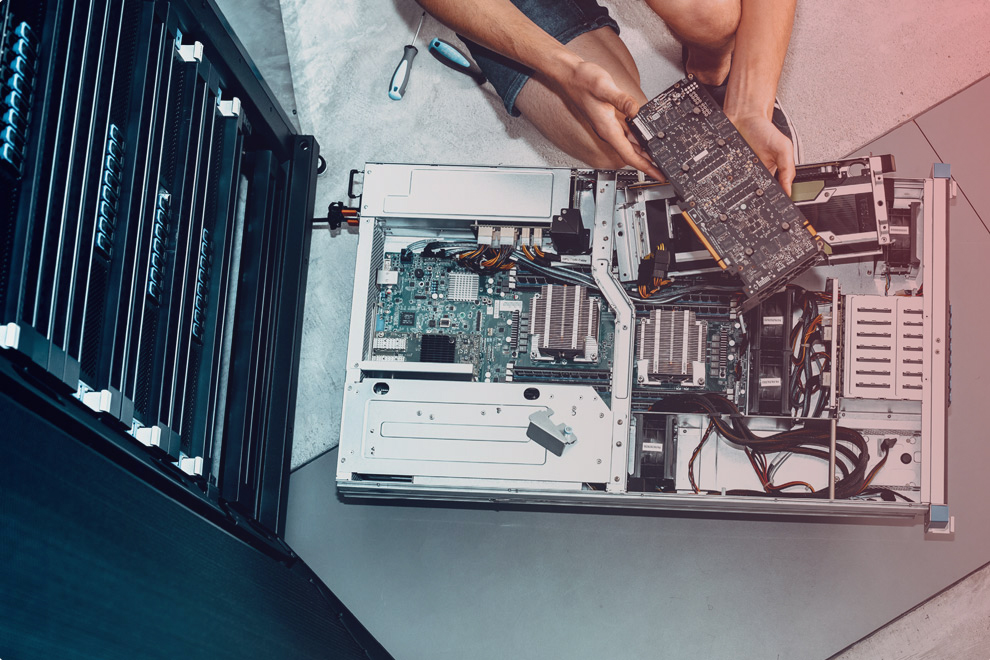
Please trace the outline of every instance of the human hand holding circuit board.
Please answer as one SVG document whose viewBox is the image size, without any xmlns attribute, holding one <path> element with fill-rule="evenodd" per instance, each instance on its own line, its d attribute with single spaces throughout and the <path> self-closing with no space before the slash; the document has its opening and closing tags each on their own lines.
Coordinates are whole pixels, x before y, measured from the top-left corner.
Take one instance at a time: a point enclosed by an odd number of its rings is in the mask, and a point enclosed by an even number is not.
<svg viewBox="0 0 990 660">
<path fill-rule="evenodd" d="M 791 201 L 789 196 L 704 87 L 689 75 L 643 106 L 629 124 L 645 149 L 673 186 L 682 204 L 681 210 L 684 219 L 720 267 L 739 276 L 747 298 L 742 307 L 744 312 L 784 286 L 819 260 L 824 245 L 815 230 Z"/>
</svg>

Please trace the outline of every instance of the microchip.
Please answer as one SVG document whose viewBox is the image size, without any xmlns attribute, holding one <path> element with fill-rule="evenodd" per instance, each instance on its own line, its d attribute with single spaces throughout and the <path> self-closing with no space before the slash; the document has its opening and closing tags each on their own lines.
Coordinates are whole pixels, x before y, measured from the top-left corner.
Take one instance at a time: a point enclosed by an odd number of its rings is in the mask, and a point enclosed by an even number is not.
<svg viewBox="0 0 990 660">
<path fill-rule="evenodd" d="M 456 355 L 456 346 L 454 337 L 448 335 L 432 334 L 422 336 L 420 358 L 420 362 L 443 363 L 454 363 Z"/>
<path fill-rule="evenodd" d="M 416 322 L 416 316 L 415 312 L 409 311 L 404 311 L 400 313 L 400 317 L 399 324 L 402 326 L 414 326 Z"/>
<path fill-rule="evenodd" d="M 428 321 L 428 327 L 432 328 L 436 327 L 436 321 L 432 319 Z"/>
</svg>

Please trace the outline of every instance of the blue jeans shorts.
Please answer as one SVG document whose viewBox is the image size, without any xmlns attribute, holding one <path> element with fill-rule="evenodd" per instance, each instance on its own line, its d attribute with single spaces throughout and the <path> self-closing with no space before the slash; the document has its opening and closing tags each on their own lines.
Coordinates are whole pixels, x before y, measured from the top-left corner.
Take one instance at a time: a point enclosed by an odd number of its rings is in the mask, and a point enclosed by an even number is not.
<svg viewBox="0 0 990 660">
<path fill-rule="evenodd" d="M 581 34 L 607 26 L 619 33 L 619 26 L 610 16 L 608 10 L 593 0 L 511 0 L 513 4 L 531 20 L 561 43 L 566 44 Z M 524 85 L 533 73 L 531 69 L 458 35 L 467 46 L 473 58 L 503 100 L 506 110 L 513 116 L 520 116 L 520 112 L 515 106 L 516 98 Z"/>
</svg>

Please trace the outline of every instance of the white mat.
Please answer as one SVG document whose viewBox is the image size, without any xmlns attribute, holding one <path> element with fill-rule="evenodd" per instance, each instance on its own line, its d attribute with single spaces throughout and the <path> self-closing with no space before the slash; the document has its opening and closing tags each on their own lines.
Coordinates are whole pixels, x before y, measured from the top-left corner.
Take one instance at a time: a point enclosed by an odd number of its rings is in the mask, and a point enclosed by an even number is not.
<svg viewBox="0 0 990 660">
<path fill-rule="evenodd" d="M 428 16 L 416 46 L 420 48 L 403 101 L 389 101 L 386 91 L 393 71 L 418 22 L 421 8 L 410 0 L 280 0 L 302 132 L 316 135 L 329 168 L 318 189 L 317 214 L 322 214 L 330 201 L 345 200 L 347 172 L 369 161 L 570 166 L 577 164 L 538 135 L 523 118 L 510 118 L 489 86 L 480 89 L 468 78 L 441 65 L 426 52 L 429 40 L 436 36 L 460 45 L 454 34 Z M 966 0 L 951 3 L 919 0 L 800 0 L 794 32 L 778 95 L 801 134 L 805 161 L 820 161 L 845 155 L 990 73 L 990 1 Z M 336 238 L 319 229 L 314 235 L 308 287 L 292 465 L 296 467 L 336 445 L 356 237 L 345 232 Z M 681 76 L 680 47 L 642 0 L 615 0 L 606 4 L 621 27 L 622 36 L 637 62 L 647 98 L 657 94 Z"/>
</svg>

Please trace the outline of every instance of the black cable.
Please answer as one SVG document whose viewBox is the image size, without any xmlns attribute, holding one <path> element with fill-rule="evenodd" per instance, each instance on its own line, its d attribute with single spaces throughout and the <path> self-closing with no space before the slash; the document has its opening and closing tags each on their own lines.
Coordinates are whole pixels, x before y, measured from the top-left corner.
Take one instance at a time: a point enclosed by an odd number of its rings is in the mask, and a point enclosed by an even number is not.
<svg viewBox="0 0 990 660">
<path fill-rule="evenodd" d="M 657 410 L 661 402 L 665 412 L 705 412 L 715 425 L 719 433 L 729 441 L 760 454 L 787 452 L 802 454 L 828 461 L 831 442 L 829 429 L 800 428 L 782 432 L 766 437 L 758 437 L 749 428 L 742 414 L 734 404 L 724 397 L 713 393 L 679 393 L 666 396 L 651 406 L 651 410 Z M 836 466 L 842 476 L 835 485 L 835 498 L 846 499 L 857 495 L 863 486 L 869 461 L 869 453 L 866 441 L 858 431 L 844 427 L 836 427 Z M 828 489 L 812 492 L 798 492 L 733 490 L 726 494 L 821 499 L 828 498 Z M 727 425 L 722 416 L 727 416 L 731 422 Z"/>
</svg>

